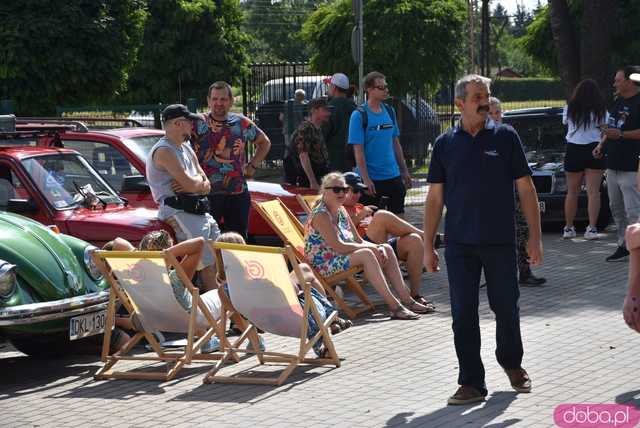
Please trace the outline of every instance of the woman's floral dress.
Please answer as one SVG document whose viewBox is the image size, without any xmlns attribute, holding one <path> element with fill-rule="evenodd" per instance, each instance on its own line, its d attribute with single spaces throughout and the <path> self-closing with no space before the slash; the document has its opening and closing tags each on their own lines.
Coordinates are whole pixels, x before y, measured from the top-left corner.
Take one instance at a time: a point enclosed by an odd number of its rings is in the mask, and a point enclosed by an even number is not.
<svg viewBox="0 0 640 428">
<path fill-rule="evenodd" d="M 334 218 L 322 200 L 315 205 L 305 225 L 305 260 L 324 277 L 327 277 L 346 270 L 350 268 L 349 256 L 340 254 L 328 245 L 320 232 L 313 228 L 312 221 L 315 215 L 325 212 L 332 218 Z M 354 242 L 354 238 L 350 226 L 346 211 L 341 207 L 338 212 L 338 226 L 337 230 L 339 238 L 343 241 L 348 242 Z"/>
</svg>

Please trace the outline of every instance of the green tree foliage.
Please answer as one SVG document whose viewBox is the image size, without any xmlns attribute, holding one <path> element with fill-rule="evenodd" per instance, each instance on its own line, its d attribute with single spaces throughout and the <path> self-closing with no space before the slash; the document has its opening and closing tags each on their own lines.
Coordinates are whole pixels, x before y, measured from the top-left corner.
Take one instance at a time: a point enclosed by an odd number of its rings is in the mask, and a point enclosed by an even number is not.
<svg viewBox="0 0 640 428">
<path fill-rule="evenodd" d="M 619 6 L 617 12 L 617 21 L 610 24 L 615 28 L 612 41 L 611 64 L 616 67 L 630 63 L 635 64 L 640 56 L 640 39 L 638 35 L 640 31 L 640 2 L 633 0 L 619 0 Z M 527 32 L 522 39 L 522 45 L 526 52 L 550 69 L 553 74 L 557 76 L 559 72 L 557 53 L 552 35 L 549 6 L 542 8 L 533 21 L 527 28 Z M 582 12 L 583 2 L 579 0 L 570 0 L 568 3 L 573 25 L 576 31 L 578 45 L 580 41 L 580 31 L 577 31 L 582 20 Z"/>
<path fill-rule="evenodd" d="M 311 55 L 311 51 L 300 35 L 303 23 L 312 12 L 316 10 L 319 5 L 327 3 L 327 0 L 282 0 L 278 1 L 266 0 L 247 0 L 241 3 L 247 17 L 243 29 L 253 37 L 254 41 L 249 48 L 249 54 L 252 62 L 308 61 Z"/>
<path fill-rule="evenodd" d="M 237 84 L 245 71 L 247 60 L 246 49 L 250 38 L 240 30 L 243 18 L 239 3 L 235 0 L 148 0 L 149 17 L 145 26 L 143 43 L 139 53 L 138 60 L 130 81 L 128 99 L 133 102 L 162 102 L 166 103 L 183 102 L 192 97 L 204 102 L 209 84 L 217 80 L 225 80 L 232 84 Z"/>
<path fill-rule="evenodd" d="M 463 46 L 464 35 L 463 30 L 466 17 L 466 6 L 464 0 L 369 0 L 364 3 L 364 66 L 366 71 L 376 70 L 385 74 L 395 94 L 435 88 L 441 81 L 453 78 L 459 70 L 464 57 Z M 337 0 L 321 7 L 308 18 L 303 27 L 303 38 L 312 46 L 314 53 L 311 59 L 312 66 L 317 72 L 330 74 L 339 70 L 355 77 L 357 69 L 351 55 L 350 41 L 354 18 L 350 0 Z"/>
<path fill-rule="evenodd" d="M 524 76 L 546 76 L 550 75 L 549 69 L 531 56 L 522 46 L 521 39 L 515 36 L 520 33 L 518 22 L 522 22 L 526 17 L 531 15 L 525 9 L 518 6 L 519 14 L 516 15 L 512 22 L 509 18 L 506 9 L 499 3 L 497 3 L 492 15 L 491 23 L 492 41 L 492 50 L 491 54 L 492 66 L 496 67 L 500 69 L 508 67 L 514 70 Z"/>
<path fill-rule="evenodd" d="M 0 96 L 15 100 L 18 115 L 54 114 L 56 104 L 88 103 L 103 99 L 109 99 L 122 90 L 140 42 L 146 14 L 143 0 L 22 0 L 0 2 L 0 78 Z"/>
</svg>

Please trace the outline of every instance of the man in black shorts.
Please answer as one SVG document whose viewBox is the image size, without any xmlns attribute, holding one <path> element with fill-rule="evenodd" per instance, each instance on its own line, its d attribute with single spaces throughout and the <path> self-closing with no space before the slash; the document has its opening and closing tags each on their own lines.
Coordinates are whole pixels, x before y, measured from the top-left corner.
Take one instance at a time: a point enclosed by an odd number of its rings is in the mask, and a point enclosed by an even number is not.
<svg viewBox="0 0 640 428">
<path fill-rule="evenodd" d="M 357 167 L 356 172 L 360 175 L 372 198 L 366 199 L 365 203 L 372 203 L 402 217 L 404 212 L 404 201 L 406 193 L 406 188 L 411 186 L 411 179 L 399 140 L 399 130 L 395 113 L 392 107 L 383 102 L 390 95 L 384 74 L 377 72 L 371 72 L 364 78 L 364 84 L 368 97 L 365 103 L 352 113 L 349 125 L 349 132 L 348 143 L 353 149 Z M 387 196 L 386 204 L 381 204 L 381 198 Z"/>
</svg>

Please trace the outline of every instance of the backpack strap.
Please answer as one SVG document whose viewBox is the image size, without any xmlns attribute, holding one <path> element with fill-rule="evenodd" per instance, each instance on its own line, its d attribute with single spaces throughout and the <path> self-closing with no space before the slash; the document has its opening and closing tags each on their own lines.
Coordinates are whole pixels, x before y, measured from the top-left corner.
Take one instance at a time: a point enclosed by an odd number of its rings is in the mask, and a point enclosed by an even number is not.
<svg viewBox="0 0 640 428">
<path fill-rule="evenodd" d="M 360 113 L 361 117 L 363 131 L 366 133 L 366 132 L 368 125 L 368 114 L 365 108 L 364 104 L 357 106 L 356 110 Z M 366 139 L 366 135 L 365 136 Z"/>
</svg>

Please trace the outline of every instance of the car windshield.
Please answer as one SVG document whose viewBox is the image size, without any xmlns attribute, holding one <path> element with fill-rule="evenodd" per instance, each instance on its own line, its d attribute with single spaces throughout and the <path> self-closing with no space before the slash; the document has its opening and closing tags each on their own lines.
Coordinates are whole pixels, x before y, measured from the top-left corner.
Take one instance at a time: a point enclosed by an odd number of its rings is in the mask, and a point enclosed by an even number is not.
<svg viewBox="0 0 640 428">
<path fill-rule="evenodd" d="M 74 154 L 54 154 L 27 158 L 22 160 L 22 164 L 40 192 L 55 209 L 62 210 L 75 207 L 84 202 L 85 198 L 78 189 L 90 184 L 97 197 L 105 203 L 118 203 L 122 201 L 107 184 L 88 164 L 81 156 Z"/>
<path fill-rule="evenodd" d="M 562 117 L 559 115 L 542 115 L 538 116 L 533 115 L 529 116 L 505 116 L 504 121 L 512 126 L 518 132 L 526 151 L 533 151 L 564 152 L 566 143 L 565 141 L 566 129 L 562 122 Z"/>
<path fill-rule="evenodd" d="M 134 153 L 141 161 L 146 162 L 147 156 L 151 149 L 158 141 L 163 135 L 154 135 L 152 136 L 146 136 L 129 138 L 123 140 L 126 147 Z"/>
</svg>

